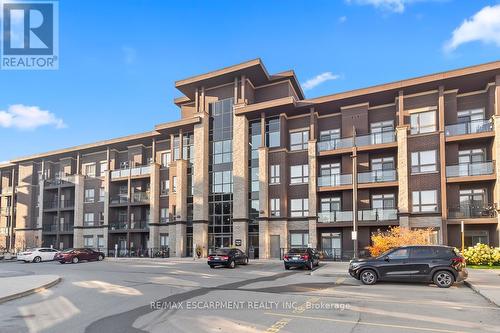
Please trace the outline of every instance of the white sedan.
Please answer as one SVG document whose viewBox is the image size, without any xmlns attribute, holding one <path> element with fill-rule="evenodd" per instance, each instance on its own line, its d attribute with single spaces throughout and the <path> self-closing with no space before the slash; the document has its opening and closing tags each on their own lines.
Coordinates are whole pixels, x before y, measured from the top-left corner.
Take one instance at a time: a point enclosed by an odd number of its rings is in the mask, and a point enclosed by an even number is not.
<svg viewBox="0 0 500 333">
<path fill-rule="evenodd" d="M 23 252 L 18 253 L 17 258 L 18 261 L 31 262 L 38 263 L 42 261 L 50 261 L 54 260 L 55 255 L 59 252 L 58 250 L 50 248 L 32 248 L 34 249 L 29 249 Z"/>
</svg>

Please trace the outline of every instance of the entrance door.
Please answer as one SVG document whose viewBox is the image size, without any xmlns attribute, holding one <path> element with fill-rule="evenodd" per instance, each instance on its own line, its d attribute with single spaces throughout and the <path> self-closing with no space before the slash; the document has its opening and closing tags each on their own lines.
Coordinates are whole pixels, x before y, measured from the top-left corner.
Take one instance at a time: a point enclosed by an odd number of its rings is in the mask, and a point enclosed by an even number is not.
<svg viewBox="0 0 500 333">
<path fill-rule="evenodd" d="M 118 256 L 123 256 L 127 255 L 127 242 L 126 238 L 119 238 L 118 243 Z"/>
<path fill-rule="evenodd" d="M 341 260 L 341 233 L 323 233 L 321 237 L 322 250 L 324 255 L 324 259 Z"/>
<path fill-rule="evenodd" d="M 271 258 L 280 258 L 281 251 L 280 246 L 280 235 L 271 235 L 270 238 L 270 254 Z"/>
</svg>

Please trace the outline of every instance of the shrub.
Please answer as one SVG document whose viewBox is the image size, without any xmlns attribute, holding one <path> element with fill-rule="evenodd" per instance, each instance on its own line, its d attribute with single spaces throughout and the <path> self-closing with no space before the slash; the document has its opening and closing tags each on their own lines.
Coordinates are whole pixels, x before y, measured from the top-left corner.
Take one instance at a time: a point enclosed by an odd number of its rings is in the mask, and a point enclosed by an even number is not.
<svg viewBox="0 0 500 333">
<path fill-rule="evenodd" d="M 393 227 L 386 231 L 377 233 L 371 236 L 372 246 L 368 247 L 368 248 L 372 256 L 377 256 L 390 249 L 401 246 L 414 245 L 427 245 L 431 244 L 431 238 L 432 228 L 424 229 L 414 229 L 416 230 L 398 227 Z"/>
<path fill-rule="evenodd" d="M 494 248 L 490 247 L 484 244 L 479 243 L 474 246 L 466 249 L 465 248 L 463 254 L 468 264 L 477 265 L 486 265 L 491 266 L 496 265 L 500 265 L 500 247 Z"/>
</svg>

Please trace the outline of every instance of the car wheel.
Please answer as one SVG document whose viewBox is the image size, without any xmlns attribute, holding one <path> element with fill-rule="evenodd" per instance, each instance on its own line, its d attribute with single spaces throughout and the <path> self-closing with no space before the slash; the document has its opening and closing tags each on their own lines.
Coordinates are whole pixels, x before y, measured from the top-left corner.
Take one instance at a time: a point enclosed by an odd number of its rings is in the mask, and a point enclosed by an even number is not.
<svg viewBox="0 0 500 333">
<path fill-rule="evenodd" d="M 289 270 L 291 268 L 287 265 L 284 265 L 285 269 L 285 270 Z"/>
<path fill-rule="evenodd" d="M 247 265 L 248 265 L 249 261 L 249 260 L 247 257 L 244 263 L 242 264 Z"/>
<path fill-rule="evenodd" d="M 64 261 L 60 261 L 60 264 L 65 264 L 65 262 Z"/>
<path fill-rule="evenodd" d="M 312 271 L 314 266 L 313 262 L 311 261 L 307 264 L 306 268 L 307 266 L 307 269 Z"/>
<path fill-rule="evenodd" d="M 439 271 L 434 274 L 433 281 L 438 287 L 443 288 L 449 288 L 455 281 L 453 274 L 448 271 Z"/>
<path fill-rule="evenodd" d="M 76 263 L 80 262 L 79 261 L 78 257 L 73 257 L 72 259 L 72 263 L 76 264 Z"/>
<path fill-rule="evenodd" d="M 40 263 L 41 261 L 41 257 L 37 256 L 33 259 L 34 264 L 35 263 Z"/>
<path fill-rule="evenodd" d="M 229 268 L 233 269 L 233 267 L 234 269 L 236 265 L 234 260 L 232 260 L 229 264 L 229 266 L 228 264 Z"/>
<path fill-rule="evenodd" d="M 215 266 L 213 265 L 209 265 L 211 269 L 214 269 Z"/>
<path fill-rule="evenodd" d="M 105 258 L 101 255 L 99 255 L 97 259 L 99 261 L 101 261 Z"/>
<path fill-rule="evenodd" d="M 375 284 L 377 280 L 377 276 L 375 271 L 371 269 L 366 269 L 361 272 L 360 277 L 361 282 L 366 285 L 371 285 Z"/>
</svg>

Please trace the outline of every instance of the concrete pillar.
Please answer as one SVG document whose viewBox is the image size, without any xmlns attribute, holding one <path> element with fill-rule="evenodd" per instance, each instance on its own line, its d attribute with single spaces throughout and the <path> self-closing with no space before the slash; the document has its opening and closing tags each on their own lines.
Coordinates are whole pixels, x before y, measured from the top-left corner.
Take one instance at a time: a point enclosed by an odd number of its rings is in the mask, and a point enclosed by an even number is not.
<svg viewBox="0 0 500 333">
<path fill-rule="evenodd" d="M 407 228 L 409 228 L 409 220 L 408 216 L 409 212 L 409 187 L 408 181 L 409 177 L 408 168 L 408 146 L 407 148 L 408 125 L 401 125 L 396 127 L 396 135 L 398 147 L 397 158 L 398 187 L 398 203 L 400 226 Z"/>
<path fill-rule="evenodd" d="M 317 175 L 317 158 L 316 145 L 317 141 L 315 139 L 308 142 L 308 154 L 309 174 L 308 195 L 309 217 L 309 242 L 313 248 L 317 248 L 317 242 L 318 238 L 317 233 Z"/>
<path fill-rule="evenodd" d="M 247 219 L 241 220 L 234 220 L 233 218 L 233 245 L 244 252 L 247 253 L 248 248 L 248 221 Z"/>
<path fill-rule="evenodd" d="M 267 218 L 263 218 L 259 220 L 259 259 L 268 259 L 270 256 L 270 249 L 269 228 L 269 221 Z"/>
<path fill-rule="evenodd" d="M 186 252 L 186 231 L 187 209 L 187 193 L 188 189 L 187 176 L 187 170 L 188 162 L 182 159 L 176 160 L 176 174 L 177 178 L 176 201 L 176 210 L 175 233 L 175 256 L 180 257 L 185 256 Z"/>
<path fill-rule="evenodd" d="M 84 221 L 84 183 L 85 179 L 83 175 L 74 175 L 75 190 L 74 205 L 74 224 L 73 241 L 74 247 L 84 247 L 83 234 L 83 229 L 82 229 Z"/>
<path fill-rule="evenodd" d="M 194 189 L 193 190 L 193 245 L 202 247 L 202 256 L 206 257 L 208 253 L 208 221 L 209 217 L 208 212 L 209 178 L 208 168 L 209 170 L 209 115 L 205 112 L 200 112 L 201 122 L 194 126 L 194 147 L 193 178 Z M 203 102 L 202 107 L 205 107 Z"/>
<path fill-rule="evenodd" d="M 149 248 L 159 248 L 159 224 L 160 188 L 160 163 L 153 162 L 150 166 L 151 170 L 150 177 L 150 210 L 149 233 L 150 231 L 149 240 Z"/>
<path fill-rule="evenodd" d="M 269 187 L 269 176 L 268 153 L 268 148 L 264 146 L 261 146 L 258 151 L 259 155 L 259 224 L 259 258 L 264 259 L 270 258 L 269 215 L 270 217 L 269 206 L 269 195 L 268 191 Z M 266 144 L 263 141 L 262 145 Z"/>
</svg>

